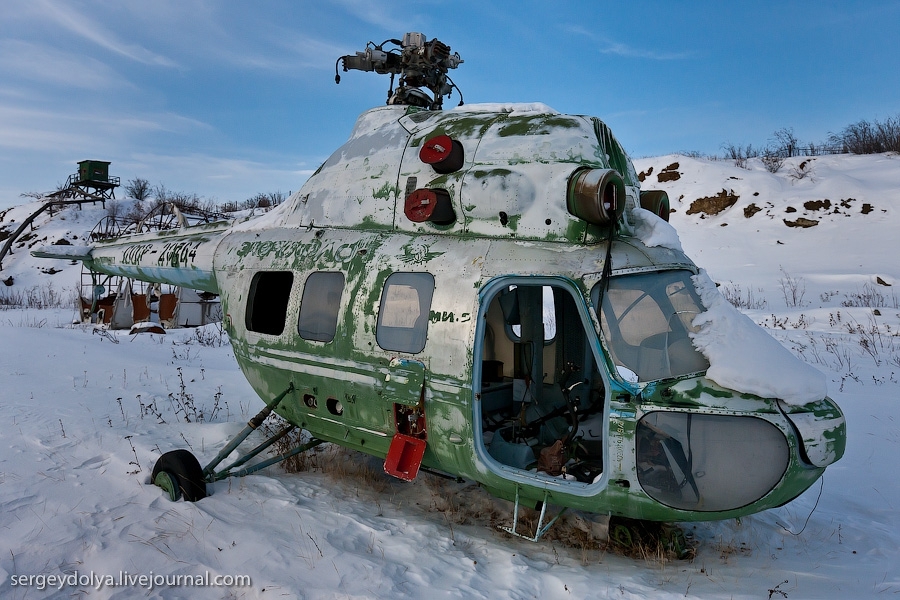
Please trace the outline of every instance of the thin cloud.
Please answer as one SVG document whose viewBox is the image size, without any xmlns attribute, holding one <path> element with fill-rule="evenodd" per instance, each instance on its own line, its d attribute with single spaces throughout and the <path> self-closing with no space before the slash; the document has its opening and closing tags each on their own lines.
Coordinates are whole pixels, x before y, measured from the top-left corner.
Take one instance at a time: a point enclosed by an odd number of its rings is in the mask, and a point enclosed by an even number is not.
<svg viewBox="0 0 900 600">
<path fill-rule="evenodd" d="M 112 32 L 100 26 L 96 22 L 60 3 L 49 0 L 37 0 L 36 4 L 40 11 L 42 16 L 55 22 L 72 33 L 110 51 L 140 63 L 149 65 L 169 67 L 178 67 L 176 63 L 139 45 L 125 43 L 117 38 Z"/>
<path fill-rule="evenodd" d="M 84 147 L 96 146 L 98 140 L 106 140 L 105 144 L 112 147 L 124 140 L 132 139 L 143 134 L 156 132 L 177 133 L 200 129 L 205 130 L 212 129 L 208 124 L 172 113 L 137 115 L 83 112 L 75 113 L 64 113 L 48 110 L 42 110 L 0 103 L 0 148 L 7 148 L 16 151 L 80 151 Z"/>
<path fill-rule="evenodd" d="M 321 70 L 332 69 L 337 57 L 346 53 L 346 50 L 332 43 L 318 40 L 306 36 L 288 35 L 271 35 L 272 39 L 263 40 L 255 47 L 248 50 L 231 48 L 221 46 L 208 51 L 210 56 L 215 60 L 240 69 L 264 70 L 286 74 L 308 69 Z M 265 52 L 266 48 L 272 51 Z"/>
<path fill-rule="evenodd" d="M 17 79 L 64 86 L 68 88 L 103 89 L 122 85 L 122 80 L 106 65 L 90 57 L 78 56 L 56 50 L 47 46 L 16 40 L 0 40 L 0 57 L 4 57 L 0 64 L 0 73 L 4 73 L 9 79 Z"/>
<path fill-rule="evenodd" d="M 650 49 L 637 48 L 621 43 L 578 26 L 571 26 L 567 28 L 567 32 L 586 37 L 596 44 L 596 48 L 600 53 L 614 55 L 629 58 L 638 58 L 663 61 L 676 60 L 683 60 L 691 57 L 691 52 L 662 52 Z"/>
<path fill-rule="evenodd" d="M 381 3 L 364 0 L 336 0 L 331 3 L 342 7 L 348 15 L 358 19 L 368 24 L 380 27 L 387 31 L 394 32 L 393 36 L 400 36 L 407 32 L 416 30 L 417 25 L 411 25 L 421 20 L 404 10 L 403 18 L 399 19 L 391 18 Z M 383 40 L 373 40 L 377 43 Z"/>
<path fill-rule="evenodd" d="M 316 169 L 306 168 L 299 168 L 303 165 L 278 165 L 269 160 L 257 160 L 224 156 L 216 156 L 202 153 L 172 154 L 134 153 L 131 158 L 132 163 L 146 165 L 154 165 L 155 170 L 168 173 L 189 174 L 196 178 L 196 173 L 203 173 L 203 179 L 218 179 L 266 181 L 278 176 L 289 176 L 293 181 L 298 176 L 308 177 Z"/>
<path fill-rule="evenodd" d="M 117 164 L 121 170 L 137 174 L 156 173 L 165 173 L 157 182 L 171 189 L 197 193 L 203 197 L 220 200 L 243 200 L 261 192 L 281 191 L 285 193 L 296 191 L 315 170 L 284 157 L 279 157 L 273 162 L 272 157 L 255 155 L 251 158 L 237 158 L 225 155 L 219 156 L 202 153 L 176 154 L 135 153 L 117 160 Z"/>
<path fill-rule="evenodd" d="M 325 42 L 305 36 L 293 39 L 285 37 L 284 48 L 301 57 L 299 65 L 305 68 L 321 68 L 330 69 L 339 56 L 348 52 L 340 46 L 330 42 Z M 296 62 L 292 66 L 299 66 Z"/>
</svg>

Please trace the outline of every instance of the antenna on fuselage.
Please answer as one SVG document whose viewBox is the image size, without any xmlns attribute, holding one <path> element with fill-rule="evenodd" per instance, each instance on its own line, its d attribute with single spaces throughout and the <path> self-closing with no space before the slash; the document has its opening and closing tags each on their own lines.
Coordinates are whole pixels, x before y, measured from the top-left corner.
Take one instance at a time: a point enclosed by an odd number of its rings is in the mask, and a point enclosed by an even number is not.
<svg viewBox="0 0 900 600">
<path fill-rule="evenodd" d="M 454 69 L 464 62 L 458 53 L 451 54 L 450 47 L 436 39 L 427 42 L 423 33 L 407 33 L 402 40 L 390 39 L 376 45 L 370 41 L 364 51 L 339 57 L 336 63 L 335 83 L 340 84 L 338 65 L 342 65 L 344 73 L 352 69 L 391 75 L 391 83 L 388 93 L 387 105 L 410 105 L 435 110 L 441 110 L 444 96 L 449 96 L 454 88 L 460 93 L 459 106 L 463 104 L 461 91 L 447 74 L 450 69 Z M 394 91 L 393 86 L 395 75 L 400 75 L 399 85 Z M 382 49 L 387 43 L 398 47 L 387 50 Z M 421 88 L 429 89 L 430 94 Z"/>
</svg>

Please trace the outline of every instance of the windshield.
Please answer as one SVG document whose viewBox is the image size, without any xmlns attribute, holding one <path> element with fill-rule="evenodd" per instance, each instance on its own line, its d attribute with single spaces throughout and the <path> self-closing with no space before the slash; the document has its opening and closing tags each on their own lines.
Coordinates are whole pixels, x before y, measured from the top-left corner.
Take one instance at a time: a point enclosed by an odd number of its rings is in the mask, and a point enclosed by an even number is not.
<svg viewBox="0 0 900 600">
<path fill-rule="evenodd" d="M 603 298 L 602 312 L 597 306 L 600 296 L 600 282 L 594 286 L 591 293 L 592 302 L 600 317 L 603 336 L 621 375 L 632 382 L 643 382 L 675 377 L 708 369 L 709 363 L 703 355 L 695 349 L 689 337 L 690 332 L 696 331 L 692 324 L 693 318 L 704 310 L 690 277 L 692 273 L 684 269 L 612 277 Z"/>
</svg>

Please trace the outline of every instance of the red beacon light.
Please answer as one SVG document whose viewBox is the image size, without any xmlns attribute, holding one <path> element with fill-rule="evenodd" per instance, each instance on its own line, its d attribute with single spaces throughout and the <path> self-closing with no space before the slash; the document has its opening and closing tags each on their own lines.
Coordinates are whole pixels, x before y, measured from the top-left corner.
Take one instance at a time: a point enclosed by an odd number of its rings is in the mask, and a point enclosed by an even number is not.
<svg viewBox="0 0 900 600">
<path fill-rule="evenodd" d="M 420 161 L 430 165 L 438 174 L 447 174 L 455 172 L 462 168 L 464 161 L 464 150 L 462 144 L 446 135 L 438 135 L 427 140 L 422 146 L 419 153 Z"/>
<path fill-rule="evenodd" d="M 428 221 L 438 225 L 448 225 L 454 223 L 456 219 L 450 195 L 445 189 L 417 189 L 405 198 L 404 213 L 410 221 L 420 223 Z"/>
</svg>

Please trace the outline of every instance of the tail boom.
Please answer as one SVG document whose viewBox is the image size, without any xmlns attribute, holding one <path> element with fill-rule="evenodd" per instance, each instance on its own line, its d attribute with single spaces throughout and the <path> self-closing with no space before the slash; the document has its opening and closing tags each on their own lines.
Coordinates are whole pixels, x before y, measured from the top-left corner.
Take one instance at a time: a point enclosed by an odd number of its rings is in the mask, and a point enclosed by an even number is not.
<svg viewBox="0 0 900 600">
<path fill-rule="evenodd" d="M 145 281 L 163 283 L 214 293 L 220 293 L 213 265 L 215 251 L 222 240 L 230 223 L 218 223 L 209 225 L 126 236 L 98 243 L 90 247 L 47 246 L 32 252 L 34 257 L 80 260 L 93 271 Z"/>
</svg>

